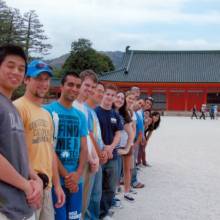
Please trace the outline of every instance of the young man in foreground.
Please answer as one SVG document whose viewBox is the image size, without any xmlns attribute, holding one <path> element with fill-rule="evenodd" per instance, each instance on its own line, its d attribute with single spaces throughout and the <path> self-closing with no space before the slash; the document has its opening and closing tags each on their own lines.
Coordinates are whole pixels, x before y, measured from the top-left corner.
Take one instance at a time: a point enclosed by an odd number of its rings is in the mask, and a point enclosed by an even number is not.
<svg viewBox="0 0 220 220">
<path fill-rule="evenodd" d="M 0 171 L 0 220 L 20 220 L 24 219 L 29 220 L 34 220 L 35 218 L 33 214 L 35 209 L 39 208 L 41 204 L 42 184 L 40 180 L 30 167 L 28 161 L 27 148 L 24 135 L 24 128 L 18 112 L 10 100 L 13 92 L 22 82 L 26 69 L 26 57 L 24 51 L 19 47 L 12 45 L 9 45 L 0 47 Z"/>
</svg>

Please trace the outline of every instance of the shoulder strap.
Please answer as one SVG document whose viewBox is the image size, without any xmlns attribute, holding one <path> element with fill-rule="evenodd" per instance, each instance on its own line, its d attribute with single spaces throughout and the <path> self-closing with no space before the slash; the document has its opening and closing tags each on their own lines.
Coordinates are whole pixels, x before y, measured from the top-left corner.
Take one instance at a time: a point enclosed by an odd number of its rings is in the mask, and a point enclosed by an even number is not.
<svg viewBox="0 0 220 220">
<path fill-rule="evenodd" d="M 57 113 L 53 111 L 52 113 L 52 117 L 54 125 L 54 148 L 56 148 L 57 140 L 59 125 L 59 117 Z"/>
</svg>

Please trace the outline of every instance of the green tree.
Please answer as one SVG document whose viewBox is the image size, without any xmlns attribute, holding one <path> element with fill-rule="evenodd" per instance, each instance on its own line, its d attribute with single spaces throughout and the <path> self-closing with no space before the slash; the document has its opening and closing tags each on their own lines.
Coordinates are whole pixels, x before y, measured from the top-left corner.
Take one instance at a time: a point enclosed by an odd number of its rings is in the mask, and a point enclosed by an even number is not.
<svg viewBox="0 0 220 220">
<path fill-rule="evenodd" d="M 30 53 L 39 53 L 45 55 L 49 54 L 48 53 L 48 50 L 52 48 L 52 46 L 45 41 L 49 38 L 45 35 L 43 28 L 43 26 L 40 22 L 38 16 L 34 10 L 30 10 L 29 12 L 25 13 L 23 18 L 24 22 L 24 26 L 22 36 L 23 34 L 23 42 L 25 51 L 28 57 L 29 57 Z"/>
<path fill-rule="evenodd" d="M 79 73 L 84 70 L 87 69 L 92 69 L 98 74 L 102 73 L 100 72 L 105 72 L 114 70 L 114 66 L 110 58 L 109 57 L 98 52 L 94 49 L 92 47 L 92 42 L 87 39 L 81 38 L 77 40 L 79 41 L 74 41 L 71 45 L 71 51 L 70 55 L 65 62 L 63 68 L 63 72 L 73 70 Z"/>
<path fill-rule="evenodd" d="M 5 1 L 0 0 L 0 45 L 4 44 L 5 43 L 6 43 L 8 27 L 9 23 L 8 15 L 10 10 L 9 9 L 6 4 Z"/>
<path fill-rule="evenodd" d="M 8 23 L 7 23 L 6 40 L 5 38 L 6 43 L 13 43 L 17 44 L 22 45 L 22 32 L 23 20 L 19 10 L 14 8 L 10 8 L 8 12 L 8 20 L 7 18 Z"/>
<path fill-rule="evenodd" d="M 90 40 L 82 38 L 80 38 L 76 41 L 72 42 L 71 47 L 71 53 L 81 52 L 83 51 L 87 51 L 87 50 L 92 48 L 92 42 Z"/>
<path fill-rule="evenodd" d="M 48 51 L 53 47 L 47 43 L 48 39 L 44 32 L 43 27 L 39 20 L 38 16 L 34 10 L 27 11 L 22 17 L 19 10 L 15 8 L 11 8 L 6 5 L 5 1 L 0 0 L 0 45 L 8 43 L 14 43 L 19 45 L 23 47 L 29 59 L 33 56 L 35 57 L 40 55 L 44 55 L 48 54 Z"/>
</svg>

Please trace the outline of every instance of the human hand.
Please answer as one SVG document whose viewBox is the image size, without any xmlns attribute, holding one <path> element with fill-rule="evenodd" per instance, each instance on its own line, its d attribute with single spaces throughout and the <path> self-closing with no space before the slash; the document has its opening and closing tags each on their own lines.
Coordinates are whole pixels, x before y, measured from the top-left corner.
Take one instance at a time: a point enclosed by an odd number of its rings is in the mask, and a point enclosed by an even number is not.
<svg viewBox="0 0 220 220">
<path fill-rule="evenodd" d="M 106 150 L 104 150 L 102 151 L 101 152 L 99 157 L 100 161 L 101 164 L 105 164 L 108 160 L 108 155 Z"/>
<path fill-rule="evenodd" d="M 62 207 L 64 205 L 65 201 L 65 194 L 61 186 L 60 185 L 56 187 L 54 187 L 54 188 L 57 200 L 56 199 L 55 207 L 58 208 Z"/>
<path fill-rule="evenodd" d="M 29 182 L 31 189 L 32 187 L 32 192 L 26 196 L 28 204 L 32 207 L 36 209 L 39 209 L 40 208 L 42 204 L 43 192 L 43 184 L 36 180 L 30 180 L 27 182 Z"/>
<path fill-rule="evenodd" d="M 64 180 L 65 184 L 65 187 L 69 189 L 71 193 L 72 192 L 77 192 L 78 190 L 78 184 L 80 176 L 79 176 L 77 172 L 73 172 L 69 173 L 69 174 L 65 176 Z"/>
<path fill-rule="evenodd" d="M 112 159 L 113 157 L 113 153 L 112 155 L 113 149 L 114 148 L 110 145 L 105 145 L 104 149 L 107 153 L 108 159 Z"/>
<path fill-rule="evenodd" d="M 99 167 L 99 160 L 97 157 L 96 159 L 90 160 L 89 163 L 89 168 L 91 173 L 96 173 L 98 171 Z"/>
</svg>

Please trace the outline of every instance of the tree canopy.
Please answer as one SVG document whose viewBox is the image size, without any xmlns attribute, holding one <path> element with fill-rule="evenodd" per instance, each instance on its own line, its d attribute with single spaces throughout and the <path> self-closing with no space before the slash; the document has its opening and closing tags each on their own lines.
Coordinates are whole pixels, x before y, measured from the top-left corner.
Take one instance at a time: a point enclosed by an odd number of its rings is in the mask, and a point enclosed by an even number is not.
<svg viewBox="0 0 220 220">
<path fill-rule="evenodd" d="M 90 69 L 94 70 L 97 74 L 101 74 L 100 73 L 114 70 L 114 66 L 110 58 L 107 56 L 99 52 L 92 48 L 92 42 L 87 39 L 81 38 L 76 41 L 74 41 L 71 45 L 71 50 L 70 55 L 65 62 L 63 67 L 63 71 L 74 71 L 78 73 L 86 69 Z"/>
<path fill-rule="evenodd" d="M 0 45 L 9 43 L 13 43 L 19 45 L 23 47 L 28 57 L 32 56 L 36 56 L 37 54 L 44 55 L 48 54 L 48 50 L 53 47 L 47 43 L 48 37 L 44 34 L 43 26 L 40 22 L 38 16 L 34 10 L 27 12 L 22 15 L 18 9 L 9 7 L 6 5 L 5 1 L 0 0 Z"/>
</svg>

